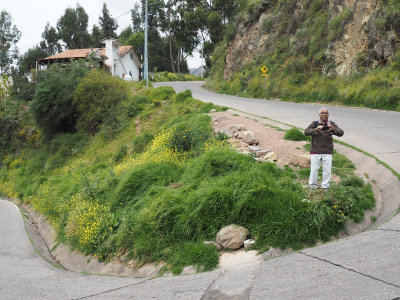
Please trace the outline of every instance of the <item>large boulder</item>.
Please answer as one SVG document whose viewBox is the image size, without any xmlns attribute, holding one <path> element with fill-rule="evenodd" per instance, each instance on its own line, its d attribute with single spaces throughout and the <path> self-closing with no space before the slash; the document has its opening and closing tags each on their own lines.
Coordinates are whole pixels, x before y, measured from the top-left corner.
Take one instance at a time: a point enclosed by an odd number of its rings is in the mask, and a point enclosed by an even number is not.
<svg viewBox="0 0 400 300">
<path fill-rule="evenodd" d="M 238 249 L 243 246 L 245 240 L 249 233 L 249 230 L 241 226 L 233 224 L 227 226 L 222 228 L 218 233 L 216 237 L 216 242 L 226 249 L 230 249 L 233 250 Z"/>
</svg>

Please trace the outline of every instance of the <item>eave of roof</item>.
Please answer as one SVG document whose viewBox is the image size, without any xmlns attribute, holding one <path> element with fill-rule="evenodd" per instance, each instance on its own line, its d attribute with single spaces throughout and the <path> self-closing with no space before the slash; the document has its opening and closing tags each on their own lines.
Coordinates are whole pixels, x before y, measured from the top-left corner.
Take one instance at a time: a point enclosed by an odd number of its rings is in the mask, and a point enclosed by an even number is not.
<svg viewBox="0 0 400 300">
<path fill-rule="evenodd" d="M 41 59 L 38 61 L 53 60 L 66 59 L 70 59 L 87 58 L 87 56 L 93 52 L 99 52 L 102 57 L 107 58 L 105 48 L 90 48 L 86 49 L 72 49 L 56 54 L 52 56 Z M 122 46 L 120 46 L 118 51 L 120 56 L 124 56 L 127 53 L 132 49 L 132 46 L 126 45 Z"/>
</svg>

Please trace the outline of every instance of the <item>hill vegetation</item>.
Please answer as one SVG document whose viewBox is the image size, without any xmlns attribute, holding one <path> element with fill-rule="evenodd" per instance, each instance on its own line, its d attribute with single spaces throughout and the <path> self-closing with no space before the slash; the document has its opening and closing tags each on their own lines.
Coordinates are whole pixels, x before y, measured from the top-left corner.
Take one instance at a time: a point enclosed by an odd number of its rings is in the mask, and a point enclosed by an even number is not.
<svg viewBox="0 0 400 300">
<path fill-rule="evenodd" d="M 25 102 L 5 95 L 1 96 L 0 123 L 5 126 L 1 128 L 0 195 L 17 199 L 31 205 L 48 219 L 56 231 L 58 241 L 82 252 L 106 261 L 116 257 L 136 260 L 136 267 L 147 262 L 166 262 L 164 269 L 178 273 L 187 265 L 194 265 L 200 270 L 208 270 L 218 266 L 218 251 L 212 246 L 203 244 L 203 240 L 214 240 L 217 232 L 224 226 L 233 223 L 247 227 L 250 231 L 250 237 L 256 240 L 255 249 L 266 250 L 269 246 L 295 249 L 314 244 L 319 240 L 328 240 L 343 229 L 347 220 L 362 221 L 364 210 L 374 207 L 374 198 L 371 187 L 353 175 L 354 166 L 344 157 L 335 154 L 333 171 L 342 178 L 341 184 L 333 184 L 329 192 L 322 194 L 310 194 L 299 182 L 308 176 L 309 170 L 280 169 L 273 163 L 259 163 L 250 156 L 236 153 L 222 136 L 214 136 L 208 113 L 212 108 L 225 109 L 193 99 L 189 90 L 176 94 L 172 88 L 166 87 L 144 89 L 140 83 L 124 82 L 100 71 L 87 69 L 83 63 L 77 63 L 61 69 L 56 65 L 40 74 L 33 100 Z M 300 135 L 292 131 L 287 137 Z"/>
<path fill-rule="evenodd" d="M 316 1 L 304 0 L 272 1 L 258 0 L 248 2 L 246 8 L 236 15 L 234 21 L 230 22 L 226 28 L 223 41 L 217 45 L 212 56 L 210 73 L 209 86 L 222 93 L 261 98 L 279 98 L 286 101 L 336 103 L 352 106 L 358 106 L 391 110 L 400 110 L 400 64 L 399 39 L 400 9 L 397 1 L 388 0 L 382 1 L 371 0 L 365 1 L 336 1 L 320 0 Z M 261 66 L 268 67 L 267 77 L 262 77 Z"/>
</svg>

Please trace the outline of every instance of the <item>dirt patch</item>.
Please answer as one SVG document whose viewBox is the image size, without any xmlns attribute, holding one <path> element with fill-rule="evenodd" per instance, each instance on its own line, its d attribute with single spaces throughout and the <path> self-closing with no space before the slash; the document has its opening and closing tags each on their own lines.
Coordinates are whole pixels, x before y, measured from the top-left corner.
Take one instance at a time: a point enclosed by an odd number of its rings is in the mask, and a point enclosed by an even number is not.
<svg viewBox="0 0 400 300">
<path fill-rule="evenodd" d="M 279 161 L 285 164 L 289 163 L 291 158 L 296 155 L 307 155 L 310 153 L 304 150 L 304 145 L 308 143 L 305 141 L 296 141 L 284 140 L 283 137 L 286 131 L 280 131 L 265 124 L 254 118 L 255 119 L 240 115 L 233 115 L 229 112 L 218 112 L 211 114 L 214 122 L 214 130 L 221 132 L 227 130 L 234 125 L 243 125 L 248 130 L 254 133 L 254 135 L 259 142 L 258 146 L 263 149 L 265 149 L 276 153 Z M 242 145 L 239 141 L 238 146 L 246 146 L 244 142 Z"/>
</svg>

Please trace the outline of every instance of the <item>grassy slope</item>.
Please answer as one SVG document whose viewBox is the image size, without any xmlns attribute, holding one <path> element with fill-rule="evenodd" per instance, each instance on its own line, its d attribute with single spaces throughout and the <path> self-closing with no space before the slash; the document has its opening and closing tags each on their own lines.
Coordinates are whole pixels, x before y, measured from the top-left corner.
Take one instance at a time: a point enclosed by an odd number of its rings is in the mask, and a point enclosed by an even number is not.
<svg viewBox="0 0 400 300">
<path fill-rule="evenodd" d="M 27 202 L 47 217 L 55 228 L 60 242 L 68 243 L 71 247 L 106 260 L 111 257 L 126 254 L 128 259 L 133 258 L 140 262 L 163 261 L 167 263 L 166 269 L 179 273 L 185 265 L 195 265 L 201 270 L 210 270 L 218 264 L 218 252 L 211 246 L 203 245 L 203 241 L 213 239 L 221 227 L 234 223 L 247 227 L 250 231 L 250 237 L 256 239 L 256 249 L 266 249 L 271 246 L 299 248 L 314 244 L 318 239 L 327 240 L 341 230 L 346 220 L 361 221 L 364 210 L 374 207 L 374 198 L 370 187 L 351 175 L 353 166 L 343 157 L 336 154 L 334 170 L 344 178 L 340 185 L 333 185 L 331 191 L 314 200 L 302 187 L 300 181 L 308 176 L 308 170 L 294 171 L 290 169 L 281 170 L 272 163 L 257 163 L 253 158 L 236 153 L 223 141 L 213 135 L 209 117 L 205 114 L 214 106 L 193 99 L 188 91 L 176 95 L 172 88 L 162 87 L 148 90 L 121 103 L 119 119 L 121 125 L 119 129 L 112 131 L 104 129 L 90 137 L 77 134 L 62 134 L 53 139 L 48 147 L 43 146 L 39 149 L 28 148 L 14 155 L 9 155 L 4 159 L 0 173 L 0 190 L 2 194 Z M 139 125 L 141 133 L 137 134 Z"/>
</svg>

